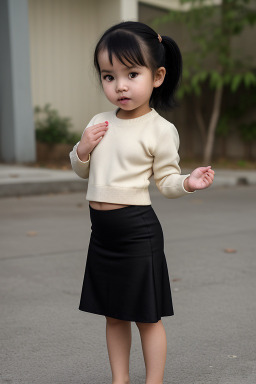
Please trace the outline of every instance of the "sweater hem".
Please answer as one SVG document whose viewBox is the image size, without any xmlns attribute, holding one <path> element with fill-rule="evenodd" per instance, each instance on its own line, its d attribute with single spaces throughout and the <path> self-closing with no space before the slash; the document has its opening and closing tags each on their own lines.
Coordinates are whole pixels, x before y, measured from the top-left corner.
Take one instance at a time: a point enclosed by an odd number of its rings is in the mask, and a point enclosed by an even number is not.
<svg viewBox="0 0 256 384">
<path fill-rule="evenodd" d="M 86 196 L 86 200 L 118 204 L 146 205 L 151 205 L 151 200 L 148 188 L 130 188 L 107 186 L 92 185 L 88 184 L 88 187 Z"/>
</svg>

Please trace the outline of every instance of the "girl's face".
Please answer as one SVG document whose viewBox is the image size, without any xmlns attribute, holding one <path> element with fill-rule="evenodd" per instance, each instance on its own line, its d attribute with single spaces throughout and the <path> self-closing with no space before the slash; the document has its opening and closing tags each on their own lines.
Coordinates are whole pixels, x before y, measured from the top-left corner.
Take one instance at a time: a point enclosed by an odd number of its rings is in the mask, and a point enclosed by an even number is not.
<svg viewBox="0 0 256 384">
<path fill-rule="evenodd" d="M 114 56 L 112 57 L 113 65 L 110 63 L 107 50 L 103 50 L 99 52 L 98 59 L 101 75 L 101 80 L 104 92 L 109 101 L 120 108 L 117 114 L 119 118 L 129 119 L 138 117 L 150 112 L 149 101 L 154 87 L 160 86 L 164 80 L 165 70 L 163 67 L 159 68 L 154 77 L 149 67 L 133 65 L 127 62 L 127 66 L 123 64 Z"/>
</svg>

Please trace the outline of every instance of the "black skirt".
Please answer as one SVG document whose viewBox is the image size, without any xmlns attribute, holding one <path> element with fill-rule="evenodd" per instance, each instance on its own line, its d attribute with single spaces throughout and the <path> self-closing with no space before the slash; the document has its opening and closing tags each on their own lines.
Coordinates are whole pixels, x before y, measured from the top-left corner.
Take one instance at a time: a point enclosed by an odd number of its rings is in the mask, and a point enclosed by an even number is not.
<svg viewBox="0 0 256 384">
<path fill-rule="evenodd" d="M 122 320 L 154 323 L 158 321 L 164 316 L 170 316 L 174 315 L 168 270 L 164 250 L 164 240 L 162 228 L 158 218 L 151 205 L 130 205 L 125 207 L 109 210 L 96 210 L 89 205 L 91 224 L 91 233 L 86 263 L 79 310 L 115 318 Z"/>
</svg>

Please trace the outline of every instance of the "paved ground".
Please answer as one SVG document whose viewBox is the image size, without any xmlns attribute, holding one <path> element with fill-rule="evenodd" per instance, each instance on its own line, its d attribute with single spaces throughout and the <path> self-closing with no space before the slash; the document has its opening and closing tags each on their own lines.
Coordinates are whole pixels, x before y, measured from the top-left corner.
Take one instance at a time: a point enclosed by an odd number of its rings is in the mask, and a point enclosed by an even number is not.
<svg viewBox="0 0 256 384">
<path fill-rule="evenodd" d="M 105 320 L 103 316 L 80 312 L 78 306 L 90 232 L 90 223 L 88 205 L 84 193 L 63 194 L 0 199 L 1 223 L 0 232 L 1 250 L 0 269 L 1 309 L 1 384 L 111 384 L 111 373 L 107 353 L 105 335 Z M 162 224 L 165 240 L 165 252 L 172 286 L 175 316 L 162 318 L 167 334 L 168 350 L 164 384 L 254 384 L 256 376 L 256 296 L 256 232 L 255 228 L 256 206 L 255 202 L 256 186 L 242 186 L 233 188 L 211 188 L 176 200 L 166 199 L 155 189 L 151 190 L 152 205 Z M 130 365 L 131 384 L 144 384 L 145 370 L 139 335 L 136 325 L 132 323 L 133 334 Z M 224 249 L 233 249 L 236 253 L 227 253 Z"/>
</svg>

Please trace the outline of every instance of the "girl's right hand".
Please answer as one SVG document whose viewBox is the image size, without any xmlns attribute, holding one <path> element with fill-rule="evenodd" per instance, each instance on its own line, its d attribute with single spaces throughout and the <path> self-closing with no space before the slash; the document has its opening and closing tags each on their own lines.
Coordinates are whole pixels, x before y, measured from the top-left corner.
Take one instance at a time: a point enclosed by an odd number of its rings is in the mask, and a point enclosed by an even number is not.
<svg viewBox="0 0 256 384">
<path fill-rule="evenodd" d="M 77 148 L 77 154 L 81 161 L 87 161 L 89 158 L 89 154 L 94 148 L 101 140 L 105 134 L 108 129 L 108 122 L 106 121 L 107 122 L 97 124 L 89 127 L 85 129 L 83 133 L 79 144 Z"/>
</svg>

